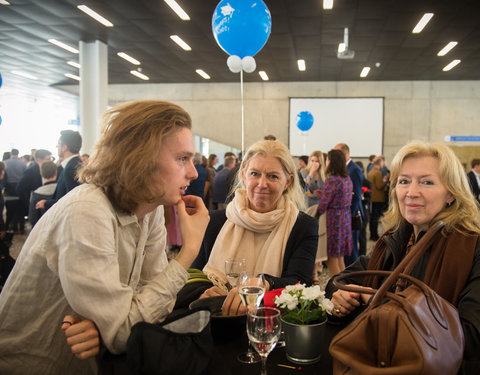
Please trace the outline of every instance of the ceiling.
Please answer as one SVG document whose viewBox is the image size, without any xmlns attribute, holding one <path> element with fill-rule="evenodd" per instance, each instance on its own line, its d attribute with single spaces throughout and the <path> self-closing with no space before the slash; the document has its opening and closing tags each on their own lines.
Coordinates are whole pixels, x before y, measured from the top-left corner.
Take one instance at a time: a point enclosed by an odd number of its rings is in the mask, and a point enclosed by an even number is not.
<svg viewBox="0 0 480 375">
<path fill-rule="evenodd" d="M 287 81 L 424 80 L 476 80 L 480 78 L 480 2 L 476 0 L 334 0 L 333 10 L 322 10 L 322 0 L 265 0 L 272 17 L 272 31 L 267 44 L 255 57 L 257 64 L 257 71 L 245 76 L 246 82 L 262 81 L 257 72 L 264 69 L 272 82 Z M 78 70 L 66 64 L 68 60 L 78 61 L 78 56 L 53 45 L 46 40 L 54 38 L 78 48 L 79 41 L 100 40 L 108 44 L 108 61 L 109 83 L 145 83 L 128 72 L 135 66 L 117 56 L 117 52 L 123 51 L 141 61 L 142 72 L 150 77 L 149 83 L 206 82 L 194 71 L 200 67 L 211 76 L 210 82 L 235 82 L 239 80 L 238 75 L 230 72 L 226 64 L 227 56 L 216 43 L 211 30 L 212 13 L 220 0 L 176 0 L 190 16 L 191 21 L 183 21 L 161 0 L 9 0 L 10 6 L 0 5 L 0 72 L 4 78 L 4 84 L 21 87 L 32 83 L 42 86 L 73 84 L 77 82 L 65 77 L 64 73 L 78 74 Z M 343 41 L 344 27 L 349 28 L 351 50 L 356 52 L 353 60 L 341 60 L 336 57 L 338 43 Z M 106 28 L 77 9 L 78 4 L 87 5 L 111 21 L 115 27 Z M 411 30 L 425 12 L 434 12 L 434 16 L 421 34 L 412 34 Z M 171 34 L 177 34 L 192 47 L 192 51 L 185 52 L 169 39 Z M 435 54 L 450 41 L 458 41 L 458 45 L 445 56 L 439 57 Z M 11 70 L 22 70 L 40 78 L 35 82 L 10 74 Z M 443 72 L 442 68 L 454 59 L 462 59 L 461 63 L 449 72 Z M 304 73 L 297 70 L 296 59 L 305 59 L 307 69 Z M 367 78 L 360 78 L 359 73 L 365 65 L 373 68 Z"/>
</svg>

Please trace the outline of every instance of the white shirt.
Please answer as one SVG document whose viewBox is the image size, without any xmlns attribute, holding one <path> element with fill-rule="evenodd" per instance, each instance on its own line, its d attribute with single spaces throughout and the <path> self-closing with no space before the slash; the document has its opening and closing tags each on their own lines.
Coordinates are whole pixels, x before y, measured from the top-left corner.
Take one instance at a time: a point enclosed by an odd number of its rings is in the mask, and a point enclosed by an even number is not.
<svg viewBox="0 0 480 375">
<path fill-rule="evenodd" d="M 74 357 L 66 343 L 65 333 L 60 329 L 64 315 L 71 314 L 93 320 L 99 329 L 103 343 L 113 353 L 124 352 L 131 327 L 139 321 L 155 323 L 162 321 L 173 308 L 176 295 L 188 278 L 188 274 L 179 263 L 174 260 L 168 263 L 165 251 L 166 235 L 162 205 L 138 222 L 136 216 L 117 213 L 101 189 L 85 183 L 71 191 L 45 214 L 33 229 L 0 296 L 0 374 L 65 374 L 90 373 L 95 370 L 94 361 L 82 361 Z"/>
</svg>

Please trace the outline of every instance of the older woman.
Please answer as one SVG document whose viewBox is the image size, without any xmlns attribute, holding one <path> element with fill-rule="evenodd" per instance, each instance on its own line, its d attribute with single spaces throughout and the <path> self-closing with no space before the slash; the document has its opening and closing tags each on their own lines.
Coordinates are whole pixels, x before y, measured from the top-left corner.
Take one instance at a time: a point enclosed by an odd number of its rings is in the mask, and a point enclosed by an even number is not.
<svg viewBox="0 0 480 375">
<path fill-rule="evenodd" d="M 223 210 L 212 212 L 200 252 L 192 267 L 202 268 L 214 285 L 204 293 L 202 297 L 227 294 L 224 266 L 226 258 L 245 258 L 248 272 L 252 274 L 264 274 L 270 290 L 299 282 L 310 284 L 312 280 L 312 274 L 317 246 L 318 233 L 318 223 L 300 210 L 304 208 L 304 197 L 298 181 L 295 163 L 286 146 L 277 141 L 260 141 L 251 146 L 242 162 L 237 177 L 237 187 L 233 201 Z M 230 292 L 224 305 L 224 313 L 236 314 L 244 309 L 235 289 Z"/>
<path fill-rule="evenodd" d="M 463 168 L 451 149 L 446 146 L 438 144 L 429 144 L 417 141 L 406 145 L 396 155 L 391 166 L 390 205 L 384 220 L 385 234 L 378 240 L 370 257 L 362 256 L 344 272 L 368 269 L 373 270 L 391 270 L 395 268 L 408 251 L 433 224 L 441 220 L 445 223 L 444 229 L 435 235 L 432 245 L 418 262 L 411 275 L 423 281 L 444 298 L 458 308 L 465 336 L 465 359 L 479 363 L 480 357 L 480 222 L 478 208 L 470 191 Z M 361 301 L 366 302 L 370 296 L 335 290 L 331 281 L 327 286 L 327 292 L 335 306 L 334 315 L 339 318 L 347 317 L 361 305 Z M 374 278 L 364 279 L 364 285 L 377 288 L 377 283 Z M 359 280 L 351 278 L 349 282 L 358 284 Z"/>
</svg>

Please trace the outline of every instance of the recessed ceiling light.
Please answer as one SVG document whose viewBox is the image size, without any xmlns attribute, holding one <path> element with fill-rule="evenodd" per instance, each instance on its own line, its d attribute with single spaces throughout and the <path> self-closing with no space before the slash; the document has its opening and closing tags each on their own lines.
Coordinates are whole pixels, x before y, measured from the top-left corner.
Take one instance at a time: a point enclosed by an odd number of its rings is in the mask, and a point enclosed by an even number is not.
<svg viewBox="0 0 480 375">
<path fill-rule="evenodd" d="M 441 50 L 437 53 L 437 56 L 443 56 L 445 55 L 459 43 L 455 41 L 451 41 L 453 42 L 450 42 Z"/>
<path fill-rule="evenodd" d="M 185 12 L 175 0 L 164 0 L 171 8 L 181 19 L 185 21 L 190 19 L 189 15 Z"/>
<path fill-rule="evenodd" d="M 0 0 L 0 4 L 3 5 L 10 5 L 10 3 L 8 1 L 4 0 Z"/>
<path fill-rule="evenodd" d="M 143 74 L 136 70 L 131 70 L 130 73 L 135 76 L 142 79 L 143 80 L 149 80 L 149 77 Z"/>
<path fill-rule="evenodd" d="M 301 59 L 299 60 L 297 60 L 298 70 L 301 71 L 305 71 L 306 69 L 305 60 Z"/>
<path fill-rule="evenodd" d="M 370 67 L 364 67 L 361 72 L 360 77 L 364 78 L 367 77 L 368 73 L 369 75 Z"/>
<path fill-rule="evenodd" d="M 265 71 L 259 71 L 259 74 L 262 79 L 262 80 L 267 81 L 269 80 L 269 78 Z"/>
<path fill-rule="evenodd" d="M 115 25 L 108 20 L 87 6 L 85 5 L 78 5 L 77 8 L 85 13 L 100 23 L 107 27 L 112 27 Z"/>
<path fill-rule="evenodd" d="M 68 61 L 67 64 L 76 68 L 80 69 L 80 67 L 81 67 L 79 63 L 72 61 Z"/>
<path fill-rule="evenodd" d="M 346 44 L 344 43 L 339 43 L 338 48 L 338 53 L 342 53 L 345 52 L 346 48 Z"/>
<path fill-rule="evenodd" d="M 454 60 L 447 65 L 442 69 L 444 71 L 448 71 L 455 67 L 457 65 L 462 61 L 458 59 L 456 59 Z"/>
<path fill-rule="evenodd" d="M 205 79 L 209 79 L 211 78 L 206 72 L 201 69 L 197 69 L 196 72 L 198 74 L 204 78 Z"/>
<path fill-rule="evenodd" d="M 77 49 L 66 44 L 55 39 L 48 39 L 48 43 L 49 42 L 72 53 L 78 54 L 79 52 Z"/>
<path fill-rule="evenodd" d="M 12 70 L 11 73 L 12 73 L 19 76 L 33 80 L 38 80 L 38 78 L 37 77 L 25 72 L 16 70 Z"/>
<path fill-rule="evenodd" d="M 117 55 L 126 60 L 135 65 L 140 65 L 141 63 L 137 60 L 127 54 L 123 52 L 118 52 Z"/>
<path fill-rule="evenodd" d="M 180 38 L 180 37 L 176 35 L 172 35 L 169 37 L 183 49 L 186 51 L 191 51 L 191 47 Z"/>
<path fill-rule="evenodd" d="M 323 0 L 323 9 L 332 9 L 333 7 L 333 0 Z"/>
<path fill-rule="evenodd" d="M 80 77 L 79 76 L 68 73 L 65 73 L 64 75 L 69 78 L 79 81 L 80 81 Z"/>
<path fill-rule="evenodd" d="M 425 13 L 418 23 L 414 28 L 412 31 L 412 33 L 420 33 L 434 15 L 433 13 Z"/>
</svg>

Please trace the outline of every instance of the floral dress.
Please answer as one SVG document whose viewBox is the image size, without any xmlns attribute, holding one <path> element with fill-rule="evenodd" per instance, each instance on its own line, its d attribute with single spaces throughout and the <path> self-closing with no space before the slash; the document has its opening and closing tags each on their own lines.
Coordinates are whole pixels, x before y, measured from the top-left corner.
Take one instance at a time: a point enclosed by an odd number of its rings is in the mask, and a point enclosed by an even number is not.
<svg viewBox="0 0 480 375">
<path fill-rule="evenodd" d="M 320 196 L 318 209 L 320 214 L 327 212 L 327 254 L 331 257 L 338 257 L 351 254 L 352 248 L 351 214 L 350 207 L 352 198 L 353 186 L 350 177 L 330 176 L 326 178 L 323 188 L 320 191 Z"/>
</svg>

